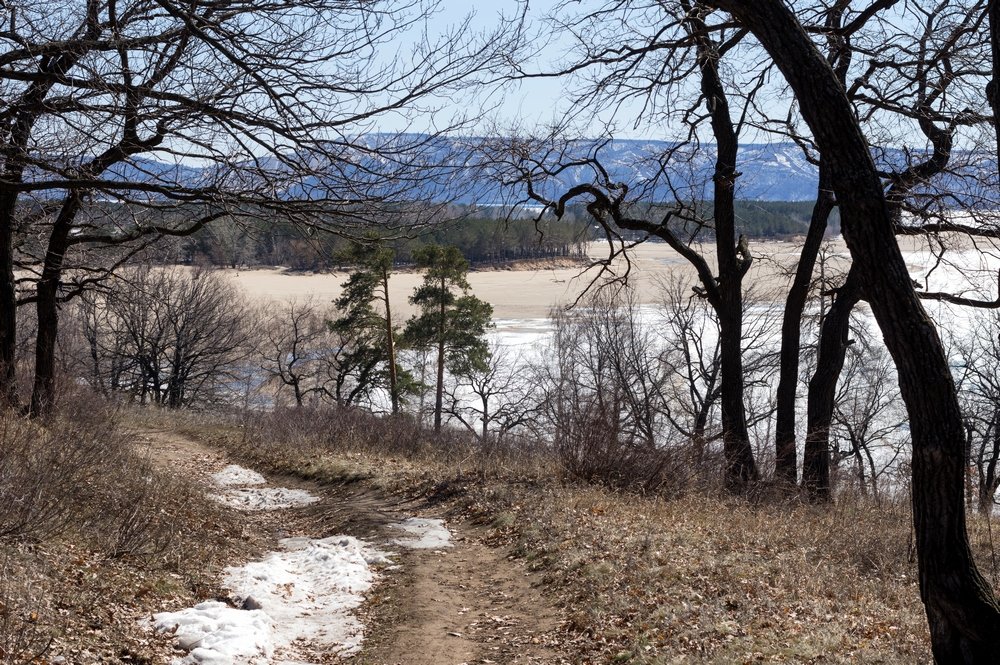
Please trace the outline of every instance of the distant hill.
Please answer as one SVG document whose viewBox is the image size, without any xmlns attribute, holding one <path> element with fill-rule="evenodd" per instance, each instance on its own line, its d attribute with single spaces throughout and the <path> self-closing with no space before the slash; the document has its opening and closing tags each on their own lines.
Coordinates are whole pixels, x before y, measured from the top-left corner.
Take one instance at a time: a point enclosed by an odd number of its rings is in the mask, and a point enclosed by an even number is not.
<svg viewBox="0 0 1000 665">
<path fill-rule="evenodd" d="M 287 182 L 283 195 L 289 198 L 335 194 L 345 176 L 357 192 L 379 195 L 380 180 L 371 173 L 394 171 L 394 181 L 407 183 L 403 190 L 409 196 L 437 202 L 451 200 L 457 203 L 496 206 L 523 198 L 523 192 L 504 187 L 491 175 L 497 172 L 478 149 L 484 140 L 473 138 L 426 137 L 410 134 L 399 139 L 383 134 L 372 134 L 359 141 L 370 146 L 384 146 L 386 154 L 392 154 L 395 140 L 423 142 L 425 152 L 414 176 L 413 168 L 383 157 L 377 150 L 369 152 L 347 147 L 341 153 L 329 184 L 320 176 Z M 677 145 L 668 141 L 618 140 L 600 143 L 589 138 L 568 143 L 567 155 L 580 158 L 597 150 L 599 159 L 614 180 L 627 184 L 632 192 L 641 192 L 644 200 L 656 202 L 672 201 L 676 194 L 690 200 L 709 200 L 713 197 L 711 180 L 716 154 L 714 145 L 701 145 L 695 150 L 680 151 L 666 164 L 661 158 Z M 746 201 L 809 201 L 815 198 L 817 171 L 794 142 L 741 145 L 738 158 L 737 198 Z M 954 151 L 953 172 L 935 181 L 954 194 L 953 205 L 973 205 L 981 199 L 984 184 L 995 179 L 994 158 L 984 154 Z M 179 184 L 190 187 L 204 186 L 220 174 L 194 165 L 163 163 L 140 157 L 106 175 L 111 179 Z M 556 196 L 570 186 L 593 180 L 593 171 L 582 165 L 563 170 L 548 185 L 548 193 Z M 920 152 L 892 149 L 875 152 L 876 163 L 884 170 L 900 169 L 908 160 L 921 160 Z M 461 183 L 461 192 L 446 188 L 446 182 Z M 316 166 L 316 159 L 302 160 Z"/>
</svg>

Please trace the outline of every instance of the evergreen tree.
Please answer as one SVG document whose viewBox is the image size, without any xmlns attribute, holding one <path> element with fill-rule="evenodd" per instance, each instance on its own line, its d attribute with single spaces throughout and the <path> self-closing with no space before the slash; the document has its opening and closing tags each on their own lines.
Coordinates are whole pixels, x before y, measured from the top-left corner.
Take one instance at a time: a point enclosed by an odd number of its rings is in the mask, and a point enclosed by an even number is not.
<svg viewBox="0 0 1000 665">
<path fill-rule="evenodd" d="M 489 348 L 485 336 L 492 314 L 492 306 L 469 293 L 470 286 L 467 280 L 468 262 L 455 246 L 426 245 L 414 251 L 414 260 L 420 268 L 425 270 L 424 280 L 410 298 L 410 302 L 419 307 L 420 312 L 408 321 L 403 335 L 410 345 L 420 348 L 435 348 L 437 353 L 436 366 L 437 374 L 434 419 L 435 430 L 440 431 L 443 411 L 444 371 L 446 366 L 456 374 L 467 373 L 471 370 L 485 371 L 488 366 Z"/>
<path fill-rule="evenodd" d="M 347 355 L 347 364 L 358 367 L 358 380 L 384 383 L 390 395 L 392 413 L 399 413 L 402 395 L 414 381 L 396 362 L 396 339 L 398 332 L 393 325 L 388 287 L 394 258 L 394 251 L 380 243 L 375 237 L 369 242 L 355 244 L 344 254 L 344 258 L 356 266 L 343 286 L 343 292 L 335 303 L 343 315 L 329 324 L 332 330 L 357 341 Z"/>
</svg>

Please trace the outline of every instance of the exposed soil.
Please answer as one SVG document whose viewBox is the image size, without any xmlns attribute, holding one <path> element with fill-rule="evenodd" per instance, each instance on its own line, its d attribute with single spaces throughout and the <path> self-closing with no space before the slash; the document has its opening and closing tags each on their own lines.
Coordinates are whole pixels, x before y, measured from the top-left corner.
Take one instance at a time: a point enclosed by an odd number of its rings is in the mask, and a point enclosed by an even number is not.
<svg viewBox="0 0 1000 665">
<path fill-rule="evenodd" d="M 360 664 L 421 665 L 476 663 L 567 663 L 554 649 L 558 612 L 539 592 L 539 578 L 501 550 L 484 545 L 484 529 L 462 520 L 451 520 L 439 509 L 420 501 L 404 501 L 382 496 L 357 483 L 334 487 L 321 487 L 295 479 L 270 477 L 270 483 L 307 489 L 323 498 L 319 503 L 303 508 L 250 514 L 246 534 L 248 557 L 282 537 L 295 534 L 321 538 L 337 534 L 356 536 L 397 552 L 398 567 L 385 571 L 361 611 L 367 634 L 365 646 L 349 660 Z M 208 476 L 232 462 L 222 452 L 173 432 L 148 430 L 140 438 L 155 460 L 208 482 Z M 390 543 L 399 533 L 389 526 L 409 516 L 444 518 L 452 534 L 453 547 L 439 550 L 407 550 Z"/>
</svg>

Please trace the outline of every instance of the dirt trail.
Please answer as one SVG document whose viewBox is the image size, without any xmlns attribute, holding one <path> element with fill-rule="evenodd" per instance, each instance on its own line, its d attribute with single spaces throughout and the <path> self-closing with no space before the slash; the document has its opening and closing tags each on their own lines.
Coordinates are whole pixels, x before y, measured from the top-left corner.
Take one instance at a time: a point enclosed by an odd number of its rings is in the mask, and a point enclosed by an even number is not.
<svg viewBox="0 0 1000 665">
<path fill-rule="evenodd" d="M 456 665 L 478 663 L 557 663 L 566 662 L 547 646 L 557 625 L 557 612 L 537 588 L 538 579 L 517 562 L 507 559 L 506 552 L 483 545 L 484 530 L 472 524 L 447 520 L 447 516 L 419 502 L 391 500 L 356 486 L 341 488 L 319 488 L 313 484 L 281 478 L 275 482 L 307 489 L 323 497 L 321 502 L 311 506 L 272 513 L 250 513 L 249 520 L 257 538 L 272 539 L 292 534 L 321 538 L 337 534 L 353 535 L 398 553 L 398 567 L 385 572 L 360 613 L 368 634 L 362 651 L 351 658 L 349 662 L 368 665 Z M 155 461 L 208 482 L 208 475 L 231 463 L 224 453 L 173 432 L 148 430 L 138 436 Z M 408 550 L 391 544 L 400 534 L 392 525 L 413 516 L 445 518 L 452 535 L 452 547 L 438 550 Z"/>
</svg>

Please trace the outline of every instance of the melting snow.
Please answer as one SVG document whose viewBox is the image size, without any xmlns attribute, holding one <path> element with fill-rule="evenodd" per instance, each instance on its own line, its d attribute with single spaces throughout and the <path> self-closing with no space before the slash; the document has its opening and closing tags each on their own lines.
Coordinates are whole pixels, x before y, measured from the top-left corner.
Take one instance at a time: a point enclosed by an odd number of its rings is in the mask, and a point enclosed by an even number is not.
<svg viewBox="0 0 1000 665">
<path fill-rule="evenodd" d="M 294 646 L 306 644 L 311 648 L 329 653 L 349 654 L 358 650 L 363 638 L 363 625 L 350 613 L 362 603 L 364 593 L 371 587 L 376 575 L 369 565 L 389 563 L 388 554 L 374 549 L 367 543 L 345 535 L 320 540 L 293 538 L 280 541 L 282 551 L 272 553 L 260 561 L 226 569 L 224 583 L 243 604 L 257 609 L 235 609 L 221 602 L 209 601 L 178 612 L 156 614 L 153 619 L 156 631 L 174 631 L 176 645 L 189 653 L 178 664 L 219 665 L 239 662 L 254 665 L 270 663 L 308 663 L 308 654 L 296 653 Z"/>
<path fill-rule="evenodd" d="M 307 491 L 298 489 L 255 487 L 266 483 L 266 479 L 261 474 L 237 465 L 231 465 L 211 476 L 214 483 L 223 488 L 223 492 L 211 495 L 214 500 L 239 510 L 250 511 L 275 510 L 304 506 L 319 501 L 319 498 Z"/>
<path fill-rule="evenodd" d="M 228 490 L 224 493 L 215 495 L 212 498 L 221 503 L 240 510 L 251 511 L 274 510 L 304 506 L 319 501 L 318 497 L 305 490 L 282 488 L 241 488 Z"/>
<path fill-rule="evenodd" d="M 393 543 L 403 547 L 414 549 L 438 549 L 446 547 L 452 547 L 450 531 L 444 525 L 444 521 L 440 519 L 414 518 L 406 519 L 393 527 L 402 530 L 406 533 L 405 537 L 394 539 Z"/>
<path fill-rule="evenodd" d="M 359 650 L 363 637 L 363 624 L 351 613 L 359 606 L 376 577 L 370 566 L 392 564 L 388 553 L 374 549 L 369 543 L 345 535 L 323 539 L 291 538 L 278 541 L 282 549 L 259 561 L 225 569 L 223 584 L 243 606 L 241 610 L 219 601 L 207 601 L 177 612 L 154 614 L 153 624 L 156 631 L 172 633 L 175 645 L 187 654 L 174 662 L 178 665 L 229 665 L 236 662 L 251 665 L 305 665 L 323 658 L 322 653 L 348 655 Z M 305 490 L 266 487 L 263 475 L 232 464 L 211 477 L 222 491 L 211 498 L 241 510 L 269 510 L 302 506 L 320 500 Z M 451 547 L 451 533 L 440 519 L 408 518 L 393 526 L 405 534 L 392 542 L 409 548 L 432 549 Z"/>
<path fill-rule="evenodd" d="M 211 478 L 216 485 L 223 486 L 239 486 L 243 487 L 255 485 L 261 485 L 266 484 L 266 479 L 258 472 L 236 465 L 229 465 L 219 472 L 212 474 Z"/>
<path fill-rule="evenodd" d="M 156 631 L 173 632 L 176 647 L 189 653 L 186 657 L 175 662 L 184 664 L 227 665 L 235 662 L 266 663 L 273 653 L 274 637 L 273 621 L 261 610 L 248 611 L 236 609 L 218 601 L 207 601 L 178 612 L 156 614 L 153 618 Z"/>
</svg>

